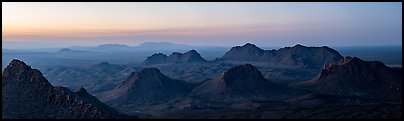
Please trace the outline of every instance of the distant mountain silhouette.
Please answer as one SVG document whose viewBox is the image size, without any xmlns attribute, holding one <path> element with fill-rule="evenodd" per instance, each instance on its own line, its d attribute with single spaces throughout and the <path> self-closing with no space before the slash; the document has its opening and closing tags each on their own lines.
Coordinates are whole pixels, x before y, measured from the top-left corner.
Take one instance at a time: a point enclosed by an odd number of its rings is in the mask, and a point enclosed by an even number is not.
<svg viewBox="0 0 404 121">
<path fill-rule="evenodd" d="M 185 53 L 173 52 L 171 55 L 167 56 L 161 53 L 155 54 L 154 54 L 146 59 L 143 63 L 145 65 L 161 64 L 168 63 L 188 63 L 201 62 L 205 62 L 207 61 L 203 58 L 201 56 L 198 52 L 194 50 L 191 50 Z"/>
<path fill-rule="evenodd" d="M 75 46 L 69 47 L 70 49 L 77 50 L 82 50 L 96 52 L 130 52 L 134 51 L 135 47 L 123 44 L 101 44 L 103 45 L 94 46 L 90 47 L 92 46 Z"/>
<path fill-rule="evenodd" d="M 316 77 L 311 80 L 306 81 L 296 84 L 307 88 L 317 93 L 323 94 L 343 96 L 351 96 L 369 98 L 398 99 L 402 100 L 401 99 L 402 89 L 402 76 L 399 72 L 388 67 L 381 62 L 377 61 L 364 61 L 356 57 L 351 57 L 347 56 L 336 64 L 330 64 L 326 65 Z"/>
<path fill-rule="evenodd" d="M 134 48 L 137 48 L 135 49 L 142 50 L 148 50 L 152 48 L 158 48 L 160 50 L 178 50 L 176 51 L 183 50 L 189 50 L 195 47 L 188 45 L 186 45 L 176 44 L 168 42 L 144 42 L 146 43 L 142 43 Z"/>
<path fill-rule="evenodd" d="M 266 79 L 263 76 L 255 67 L 250 64 L 244 64 L 232 68 L 227 71 L 221 76 L 214 79 L 208 81 L 201 85 L 197 87 L 193 91 L 193 95 L 196 95 L 196 97 L 199 97 L 211 99 L 226 99 L 235 100 L 242 99 L 240 100 L 247 99 L 264 99 L 270 97 L 275 97 L 283 95 L 284 90 L 277 85 Z"/>
<path fill-rule="evenodd" d="M 161 73 L 158 69 L 154 68 L 146 68 L 138 72 L 134 72 L 121 84 L 116 88 L 109 93 L 108 102 L 113 105 L 132 104 L 143 104 L 161 101 L 177 97 L 182 96 L 190 92 L 190 88 L 188 84 L 183 81 L 179 80 L 172 79 L 168 77 Z"/>
<path fill-rule="evenodd" d="M 105 48 L 132 48 L 132 46 L 130 46 L 123 44 L 102 44 L 104 45 L 100 45 L 96 47 Z"/>
<path fill-rule="evenodd" d="M 126 52 L 141 51 L 149 51 L 159 49 L 157 50 L 168 51 L 168 50 L 175 51 L 181 51 L 193 49 L 197 48 L 197 46 L 184 45 L 171 43 L 169 42 L 144 42 L 146 43 L 142 43 L 137 46 L 133 46 L 122 44 L 104 44 L 93 47 L 80 46 L 76 46 L 70 47 L 70 49 L 87 50 L 101 52 L 122 51 Z"/>
<path fill-rule="evenodd" d="M 73 50 L 69 48 L 63 48 L 58 51 L 57 52 L 57 53 L 70 54 L 87 53 L 94 53 L 90 51 L 78 50 Z"/>
<path fill-rule="evenodd" d="M 100 45 L 95 48 L 94 49 L 94 50 L 103 51 L 125 51 L 129 52 L 134 50 L 134 47 L 123 44 L 102 44 L 104 45 Z"/>
<path fill-rule="evenodd" d="M 306 47 L 299 44 L 292 47 L 287 47 L 276 50 L 264 50 L 248 42 L 246 45 L 233 47 L 220 58 L 222 60 L 226 60 L 249 61 L 257 61 L 268 62 L 293 66 L 303 66 L 316 67 L 320 67 L 328 63 L 336 63 L 344 57 L 336 51 L 326 46 L 320 47 Z"/>
<path fill-rule="evenodd" d="M 11 119 L 63 119 L 94 119 L 127 118 L 127 117 L 117 112 L 113 109 L 100 102 L 98 99 L 88 94 L 84 87 L 77 92 L 73 92 L 64 87 L 55 87 L 50 84 L 47 79 L 45 79 L 40 71 L 32 68 L 21 61 L 14 59 L 5 69 L 2 75 L 2 118 Z"/>
</svg>

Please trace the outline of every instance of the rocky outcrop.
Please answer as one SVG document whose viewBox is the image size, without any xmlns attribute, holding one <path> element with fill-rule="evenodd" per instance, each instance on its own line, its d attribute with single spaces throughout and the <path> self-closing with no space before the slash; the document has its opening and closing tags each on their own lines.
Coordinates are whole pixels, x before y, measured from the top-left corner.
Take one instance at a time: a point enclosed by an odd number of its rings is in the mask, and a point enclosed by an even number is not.
<svg viewBox="0 0 404 121">
<path fill-rule="evenodd" d="M 221 59 L 230 60 L 235 60 L 252 61 L 259 61 L 264 60 L 263 58 L 264 54 L 272 52 L 270 51 L 266 51 L 260 48 L 255 45 L 250 43 L 246 43 L 245 45 L 241 46 L 237 46 L 230 49 L 230 51 L 226 52 L 225 55 L 223 55 Z"/>
<path fill-rule="evenodd" d="M 349 96 L 369 98 L 388 99 L 397 99 L 401 100 L 402 90 L 402 74 L 388 67 L 381 62 L 377 61 L 364 61 L 356 57 L 351 57 L 347 56 L 336 64 L 330 64 L 326 65 L 316 77 L 311 80 L 306 81 L 296 84 L 296 86 L 302 86 L 315 92 L 320 94 L 324 94 L 342 96 Z"/>
<path fill-rule="evenodd" d="M 264 50 L 250 43 L 248 43 L 242 46 L 237 46 L 232 48 L 222 56 L 221 60 L 226 60 L 249 61 L 255 61 L 264 62 L 294 66 L 320 67 L 328 63 L 333 63 L 337 62 L 343 58 L 337 51 L 326 46 L 320 47 L 306 47 L 299 44 L 292 47 L 288 47 L 282 48 L 278 50 Z"/>
<path fill-rule="evenodd" d="M 103 104 L 96 98 L 87 93 L 84 88 L 77 92 L 73 92 L 64 87 L 53 87 L 38 69 L 33 69 L 22 61 L 14 59 L 5 69 L 2 75 L 2 118 L 9 119 L 100 119 L 123 118 L 127 118 L 127 117 L 117 112 L 113 109 Z"/>
<path fill-rule="evenodd" d="M 145 65 L 161 64 L 168 63 L 194 63 L 201 62 L 205 62 L 207 61 L 203 58 L 201 56 L 198 52 L 194 50 L 191 50 L 185 53 L 173 52 L 171 55 L 167 56 L 161 53 L 154 54 L 146 59 L 143 63 Z"/>
<path fill-rule="evenodd" d="M 146 68 L 139 72 L 134 72 L 120 85 L 109 93 L 109 97 L 107 98 L 107 102 L 111 104 L 117 105 L 128 104 L 143 104 L 161 101 L 163 101 L 167 99 L 171 99 L 185 95 L 190 92 L 190 88 L 188 84 L 180 80 L 171 79 L 163 74 L 156 68 Z"/>
<path fill-rule="evenodd" d="M 234 67 L 223 73 L 223 75 L 217 78 L 210 80 L 203 84 L 195 88 L 192 95 L 199 97 L 210 99 L 220 99 L 241 100 L 248 99 L 246 100 L 257 99 L 264 99 L 272 97 L 275 97 L 283 95 L 284 89 L 264 78 L 260 72 L 255 67 L 250 64 L 244 64 L 239 66 Z"/>
</svg>

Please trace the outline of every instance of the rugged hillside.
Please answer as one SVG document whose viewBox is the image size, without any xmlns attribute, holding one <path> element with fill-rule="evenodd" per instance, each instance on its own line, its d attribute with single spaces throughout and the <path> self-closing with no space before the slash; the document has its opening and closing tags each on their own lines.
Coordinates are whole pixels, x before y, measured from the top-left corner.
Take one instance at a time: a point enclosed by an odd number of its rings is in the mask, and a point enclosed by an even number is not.
<svg viewBox="0 0 404 121">
<path fill-rule="evenodd" d="M 145 105 L 148 103 L 158 102 L 178 97 L 185 95 L 190 92 L 190 85 L 180 80 L 171 79 L 163 74 L 157 69 L 153 68 L 146 68 L 139 72 L 135 72 L 130 75 L 125 81 L 116 88 L 109 93 L 106 99 L 108 103 L 113 105 L 134 104 L 141 104 Z"/>
<path fill-rule="evenodd" d="M 89 94 L 83 89 L 77 92 L 73 92 L 64 87 L 56 87 L 52 86 L 39 70 L 33 69 L 22 61 L 14 59 L 5 69 L 2 75 L 2 117 L 8 119 L 60 119 L 99 119 L 122 118 L 126 118 L 126 116 L 120 114 L 113 109 L 103 104 L 97 99 Z"/>
<path fill-rule="evenodd" d="M 194 50 L 191 50 L 185 53 L 173 52 L 171 55 L 167 56 L 163 54 L 159 53 L 158 54 L 154 54 L 146 59 L 143 63 L 145 65 L 161 64 L 166 63 L 188 63 L 201 62 L 205 62 L 207 61 L 203 58 L 201 56 L 198 52 Z"/>
<path fill-rule="evenodd" d="M 311 80 L 306 81 L 298 83 L 294 86 L 300 87 L 304 87 L 313 91 L 321 94 L 325 94 L 343 96 L 350 96 L 370 98 L 395 99 L 401 100 L 402 90 L 402 75 L 400 71 L 394 70 L 388 67 L 382 63 L 378 61 L 364 61 L 356 57 L 346 57 L 336 64 L 330 64 L 326 65 L 316 77 Z"/>
<path fill-rule="evenodd" d="M 278 97 L 283 95 L 285 90 L 277 85 L 266 79 L 263 76 L 255 67 L 250 64 L 244 64 L 239 66 L 234 67 L 225 72 L 221 76 L 214 79 L 210 80 L 194 89 L 192 95 L 203 98 L 212 99 L 229 99 L 233 100 L 256 99 L 264 99 L 272 97 Z"/>
<path fill-rule="evenodd" d="M 321 67 L 326 64 L 331 63 L 335 63 L 343 59 L 343 56 L 337 52 L 337 51 L 326 46 L 320 47 L 306 47 L 299 44 L 292 47 L 288 47 L 282 48 L 276 51 L 276 53 L 275 57 L 271 61 L 275 63 L 280 63 L 290 65 L 305 65 L 315 67 Z"/>
<path fill-rule="evenodd" d="M 166 63 L 167 55 L 161 53 L 158 53 L 154 54 L 152 56 L 148 57 L 147 58 L 143 63 L 143 65 L 148 65 L 159 64 Z"/>
<path fill-rule="evenodd" d="M 255 45 L 250 43 L 246 43 L 245 45 L 241 46 L 237 46 L 230 49 L 230 51 L 226 52 L 225 55 L 223 55 L 221 59 L 230 60 L 239 60 L 250 61 L 254 61 L 263 60 L 264 53 L 266 53 L 266 51 L 260 48 Z"/>
<path fill-rule="evenodd" d="M 221 60 L 226 60 L 249 61 L 253 61 L 266 62 L 270 63 L 287 65 L 292 66 L 297 66 L 320 67 L 328 63 L 335 63 L 342 59 L 342 55 L 337 52 L 337 51 L 326 46 L 320 47 L 306 47 L 298 44 L 292 47 L 288 47 L 282 48 L 278 50 L 264 50 L 259 48 L 253 44 L 249 43 L 242 46 L 238 46 L 234 47 L 227 52 L 222 56 Z"/>
</svg>

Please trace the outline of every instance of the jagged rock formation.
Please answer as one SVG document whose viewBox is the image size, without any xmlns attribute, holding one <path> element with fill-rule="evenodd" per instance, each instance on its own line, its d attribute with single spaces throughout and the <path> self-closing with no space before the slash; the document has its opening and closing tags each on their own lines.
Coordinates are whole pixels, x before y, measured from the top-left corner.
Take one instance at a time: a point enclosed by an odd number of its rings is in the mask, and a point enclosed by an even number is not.
<svg viewBox="0 0 404 121">
<path fill-rule="evenodd" d="M 148 65 L 159 64 L 166 63 L 167 55 L 161 53 L 158 53 L 154 54 L 152 56 L 148 57 L 147 58 L 143 63 L 143 65 Z"/>
<path fill-rule="evenodd" d="M 38 69 L 33 69 L 22 61 L 14 59 L 5 69 L 2 75 L 2 118 L 9 119 L 95 119 L 126 118 L 127 117 L 117 112 L 113 109 L 105 105 L 95 98 L 87 93 L 85 89 L 82 89 L 77 92 L 73 92 L 64 87 L 53 87 Z"/>
<path fill-rule="evenodd" d="M 326 65 L 316 77 L 311 80 L 306 81 L 298 83 L 293 86 L 302 86 L 315 92 L 321 94 L 335 95 L 342 96 L 349 96 L 369 98 L 390 99 L 397 99 L 401 100 L 402 94 L 402 77 L 401 73 L 388 67 L 382 63 L 378 61 L 364 61 L 356 57 L 350 57 L 348 56 L 336 64 L 330 64 Z"/>
<path fill-rule="evenodd" d="M 123 83 L 109 93 L 109 97 L 107 99 L 109 104 L 115 105 L 130 104 L 144 104 L 163 101 L 167 99 L 171 99 L 185 95 L 190 92 L 190 85 L 180 80 L 171 79 L 163 74 L 156 68 L 146 68 L 139 72 L 135 72 L 130 75 Z"/>
<path fill-rule="evenodd" d="M 188 63 L 201 62 L 205 62 L 207 61 L 203 58 L 201 56 L 198 52 L 194 50 L 191 50 L 185 53 L 173 52 L 171 55 L 167 56 L 161 53 L 154 54 L 146 59 L 143 63 L 145 65 L 161 64 L 166 63 Z"/>
<path fill-rule="evenodd" d="M 324 64 L 337 62 L 343 58 L 337 51 L 326 46 L 320 47 L 306 47 L 299 44 L 292 47 L 288 47 L 282 48 L 278 50 L 264 50 L 248 42 L 246 45 L 233 47 L 230 51 L 226 52 L 221 58 L 221 60 L 226 60 L 249 61 L 253 61 L 268 62 L 277 64 L 281 64 L 293 66 L 299 66 L 320 67 L 324 65 Z"/>
<path fill-rule="evenodd" d="M 245 64 L 238 66 L 234 67 L 227 71 L 221 76 L 214 79 L 210 80 L 203 84 L 195 88 L 192 95 L 199 97 L 213 99 L 228 99 L 232 100 L 255 99 L 263 99 L 271 97 L 275 97 L 282 96 L 285 90 L 268 80 L 264 78 L 262 74 L 255 67 L 250 64 Z"/>
</svg>

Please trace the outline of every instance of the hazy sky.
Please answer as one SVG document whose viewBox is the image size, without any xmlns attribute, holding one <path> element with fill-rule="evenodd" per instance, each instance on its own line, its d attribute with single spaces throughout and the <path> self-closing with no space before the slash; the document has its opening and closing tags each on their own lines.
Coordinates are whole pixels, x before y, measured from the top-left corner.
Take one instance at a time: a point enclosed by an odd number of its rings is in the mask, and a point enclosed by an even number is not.
<svg viewBox="0 0 404 121">
<path fill-rule="evenodd" d="M 402 2 L 390 3 L 333 3 L 329 2 L 325 3 L 237 3 L 117 3 L 102 2 L 98 3 L 87 3 L 83 2 L 75 3 L 6 3 L 2 2 L 2 40 L 3 48 L 30 48 L 53 47 L 66 47 L 76 45 L 95 45 L 113 43 L 135 45 L 145 42 L 168 42 L 193 45 L 207 45 L 228 46 L 239 45 L 250 42 L 263 46 L 292 46 L 298 43 L 311 46 L 320 46 L 324 45 L 333 46 L 402 45 Z"/>
</svg>

